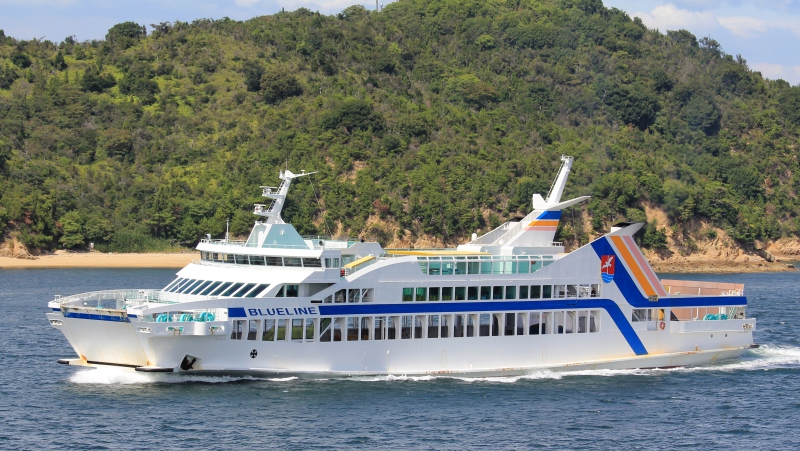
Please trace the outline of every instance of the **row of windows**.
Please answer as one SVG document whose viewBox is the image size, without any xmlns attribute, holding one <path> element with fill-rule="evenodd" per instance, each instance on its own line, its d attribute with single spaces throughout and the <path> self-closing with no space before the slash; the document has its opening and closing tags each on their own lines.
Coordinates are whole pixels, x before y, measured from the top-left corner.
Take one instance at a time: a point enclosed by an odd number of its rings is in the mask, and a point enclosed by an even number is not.
<svg viewBox="0 0 800 451">
<path fill-rule="evenodd" d="M 373 289 L 341 289 L 335 293 L 324 298 L 324 303 L 344 303 L 373 302 Z M 312 303 L 321 303 L 321 301 L 312 301 Z"/>
<path fill-rule="evenodd" d="M 241 340 L 264 341 L 323 342 L 439 338 L 447 338 L 555 334 L 594 333 L 599 331 L 600 314 L 597 310 L 582 311 L 567 311 L 466 314 L 381 316 L 355 317 L 275 319 L 234 320 L 231 339 Z"/>
<path fill-rule="evenodd" d="M 452 275 L 475 274 L 527 274 L 535 272 L 553 262 L 549 259 L 542 259 L 536 256 L 511 256 L 500 259 L 485 256 L 483 257 L 418 257 L 418 263 L 423 273 L 430 275 Z"/>
<path fill-rule="evenodd" d="M 506 300 L 513 300 L 563 298 L 579 298 L 598 297 L 600 293 L 600 284 L 580 284 L 578 285 L 554 285 L 510 286 L 481 286 L 459 287 L 407 287 L 402 289 L 402 302 L 419 301 Z"/>
<path fill-rule="evenodd" d="M 268 288 L 269 284 L 246 283 L 232 282 L 211 281 L 183 278 L 178 278 L 162 290 L 167 292 L 192 295 L 227 297 L 243 297 L 252 298 L 257 296 Z"/>
<path fill-rule="evenodd" d="M 322 268 L 323 259 L 315 258 L 285 257 L 230 254 L 201 251 L 201 260 L 225 263 L 249 265 L 270 266 L 293 267 Z M 324 258 L 325 268 L 338 268 L 340 265 L 340 258 Z"/>
</svg>

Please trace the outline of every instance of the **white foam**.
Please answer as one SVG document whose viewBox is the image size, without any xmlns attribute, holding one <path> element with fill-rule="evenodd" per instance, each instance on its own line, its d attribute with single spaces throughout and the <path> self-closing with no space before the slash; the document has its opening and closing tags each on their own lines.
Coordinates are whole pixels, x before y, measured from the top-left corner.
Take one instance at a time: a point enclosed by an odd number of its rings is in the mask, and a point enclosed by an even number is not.
<svg viewBox="0 0 800 451">
<path fill-rule="evenodd" d="M 98 368 L 81 370 L 70 376 L 69 382 L 77 384 L 112 385 L 161 384 L 200 383 L 223 383 L 243 381 L 259 381 L 282 382 L 297 380 L 297 377 L 272 378 L 266 377 L 238 376 L 212 376 L 144 373 L 123 369 L 102 367 Z"/>
</svg>

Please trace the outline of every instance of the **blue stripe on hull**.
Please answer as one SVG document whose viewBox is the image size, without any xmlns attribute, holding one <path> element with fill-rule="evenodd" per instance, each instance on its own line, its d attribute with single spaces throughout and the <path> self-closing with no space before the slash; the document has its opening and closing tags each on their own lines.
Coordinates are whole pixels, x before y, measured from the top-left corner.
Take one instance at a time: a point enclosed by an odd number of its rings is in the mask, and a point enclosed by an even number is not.
<svg viewBox="0 0 800 451">
<path fill-rule="evenodd" d="M 644 355 L 648 354 L 643 344 L 617 304 L 609 299 L 601 299 L 594 298 L 582 300 L 519 301 L 460 302 L 423 303 L 391 304 L 356 304 L 319 306 L 320 314 L 327 316 L 395 315 L 410 314 L 443 313 L 467 313 L 509 311 L 573 310 L 599 308 L 606 310 L 636 355 Z"/>
</svg>

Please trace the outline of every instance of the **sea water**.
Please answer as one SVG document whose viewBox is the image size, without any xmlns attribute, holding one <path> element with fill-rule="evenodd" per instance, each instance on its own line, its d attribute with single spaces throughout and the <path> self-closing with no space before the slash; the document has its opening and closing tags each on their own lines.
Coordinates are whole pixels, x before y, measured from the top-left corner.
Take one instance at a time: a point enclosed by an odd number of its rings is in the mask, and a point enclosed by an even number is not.
<svg viewBox="0 0 800 451">
<path fill-rule="evenodd" d="M 665 370 L 589 371 L 570 373 L 539 372 L 523 377 L 460 378 L 446 377 L 372 377 L 310 380 L 262 377 L 202 377 L 87 369 L 57 365 L 56 359 L 76 357 L 61 333 L 50 327 L 45 317 L 47 302 L 56 294 L 66 295 L 104 289 L 161 287 L 174 278 L 174 270 L 29 269 L 0 271 L 0 449 L 310 449 L 610 449 L 668 449 L 686 447 L 705 449 L 800 449 L 800 273 L 689 276 L 684 278 L 744 283 L 749 302 L 748 315 L 758 319 L 755 341 L 763 346 L 736 360 L 696 367 Z"/>
</svg>

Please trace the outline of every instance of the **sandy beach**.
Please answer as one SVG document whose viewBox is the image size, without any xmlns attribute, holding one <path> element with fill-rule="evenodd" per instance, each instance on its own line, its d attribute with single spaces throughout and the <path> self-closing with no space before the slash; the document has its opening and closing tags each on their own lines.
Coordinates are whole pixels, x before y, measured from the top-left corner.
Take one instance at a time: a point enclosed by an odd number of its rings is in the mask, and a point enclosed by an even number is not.
<svg viewBox="0 0 800 451">
<path fill-rule="evenodd" d="M 174 268 L 178 269 L 183 267 L 194 260 L 200 260 L 199 252 L 173 253 L 147 253 L 143 254 L 129 253 L 114 253 L 110 254 L 97 252 L 69 252 L 59 251 L 54 254 L 25 258 L 0 257 L 0 269 L 47 268 Z"/>
<path fill-rule="evenodd" d="M 117 253 L 109 254 L 97 252 L 75 252 L 57 251 L 56 253 L 29 258 L 0 257 L 0 269 L 49 268 L 173 268 L 178 269 L 199 258 L 199 252 L 169 253 Z M 759 259 L 745 260 L 733 260 L 690 258 L 670 261 L 650 261 L 656 272 L 663 273 L 741 273 L 794 271 L 786 261 L 770 263 Z"/>
</svg>

